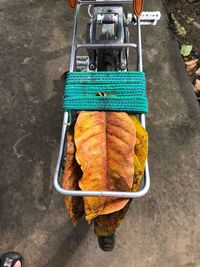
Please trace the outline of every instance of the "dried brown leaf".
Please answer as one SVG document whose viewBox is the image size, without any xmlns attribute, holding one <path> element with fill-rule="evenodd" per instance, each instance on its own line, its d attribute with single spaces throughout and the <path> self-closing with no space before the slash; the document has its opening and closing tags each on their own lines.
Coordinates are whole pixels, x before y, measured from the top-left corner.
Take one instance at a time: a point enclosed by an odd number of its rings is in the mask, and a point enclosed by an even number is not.
<svg viewBox="0 0 200 267">
<path fill-rule="evenodd" d="M 130 116 L 136 128 L 136 135 L 137 139 L 135 147 L 134 166 L 134 174 L 133 181 L 134 181 L 132 190 L 136 192 L 139 188 L 141 180 L 143 174 L 148 151 L 148 136 L 147 132 L 142 126 L 136 116 L 130 115 L 132 116 Z M 112 235 L 122 222 L 125 216 L 131 202 L 130 200 L 123 209 L 119 211 L 109 214 L 96 217 L 94 221 L 94 229 L 97 236 L 107 236 Z"/>
<path fill-rule="evenodd" d="M 200 91 L 200 80 L 198 79 L 197 78 L 195 85 L 195 92 L 199 93 Z"/>
<path fill-rule="evenodd" d="M 135 147 L 134 165 L 135 173 L 134 171 L 134 176 L 133 191 L 137 191 L 139 189 L 142 177 L 144 170 L 147 157 L 148 153 L 148 134 L 146 130 L 143 127 L 136 116 L 132 115 L 130 115 L 131 118 L 136 128 L 136 137 L 137 139 Z"/>
<path fill-rule="evenodd" d="M 134 156 L 134 148 L 136 141 L 136 129 L 130 117 L 126 113 L 120 112 L 88 112 L 82 111 L 79 115 L 75 127 L 75 131 L 76 157 L 77 161 L 81 166 L 83 172 L 83 176 L 79 183 L 81 190 L 96 191 L 131 191 L 133 182 L 134 168 L 134 164 L 133 160 Z M 84 199 L 86 218 L 89 221 L 100 215 L 112 213 L 121 209 L 127 204 L 128 199 L 121 199 L 100 197 L 85 197 Z"/>
<path fill-rule="evenodd" d="M 189 72 L 193 71 L 196 67 L 198 62 L 198 59 L 192 59 L 194 60 L 185 61 L 186 68 L 188 72 Z"/>
<path fill-rule="evenodd" d="M 192 65 L 190 65 L 186 67 L 187 71 L 187 72 L 191 72 L 196 68 L 197 64 L 195 63 Z"/>
<path fill-rule="evenodd" d="M 200 69 L 199 67 L 196 71 L 196 75 L 200 76 Z"/>
<path fill-rule="evenodd" d="M 190 60 L 185 62 L 186 66 L 188 66 L 196 64 L 197 66 L 198 59 L 192 59 L 194 60 Z"/>
<path fill-rule="evenodd" d="M 63 178 L 63 188 L 67 190 L 80 190 L 78 183 L 82 176 L 82 173 L 80 167 L 77 163 L 75 157 L 75 153 L 74 134 L 72 129 L 67 135 L 66 161 L 65 168 Z M 72 221 L 74 225 L 75 225 L 84 212 L 84 210 L 83 199 L 79 197 L 75 197 L 69 196 L 71 197 L 65 197 L 65 204 L 68 215 Z"/>
</svg>

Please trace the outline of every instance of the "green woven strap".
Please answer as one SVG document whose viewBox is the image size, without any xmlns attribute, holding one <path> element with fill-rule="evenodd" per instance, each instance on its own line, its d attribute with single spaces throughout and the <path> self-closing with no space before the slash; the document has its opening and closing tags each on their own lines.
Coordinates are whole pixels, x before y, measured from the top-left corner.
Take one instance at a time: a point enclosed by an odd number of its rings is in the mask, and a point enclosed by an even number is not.
<svg viewBox="0 0 200 267">
<path fill-rule="evenodd" d="M 145 74 L 142 72 L 70 72 L 67 76 L 64 97 L 63 107 L 65 111 L 74 110 L 94 110 L 117 111 L 128 111 L 136 113 L 148 113 L 148 104 L 146 94 L 146 83 Z M 96 95 L 100 92 L 104 92 L 106 96 L 100 96 Z"/>
</svg>

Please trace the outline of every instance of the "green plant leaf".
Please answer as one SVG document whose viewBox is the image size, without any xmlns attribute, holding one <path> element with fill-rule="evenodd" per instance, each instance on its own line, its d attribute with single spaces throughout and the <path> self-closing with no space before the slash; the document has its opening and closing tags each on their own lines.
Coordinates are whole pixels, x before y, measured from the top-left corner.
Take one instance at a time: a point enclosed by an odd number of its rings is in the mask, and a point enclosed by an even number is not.
<svg viewBox="0 0 200 267">
<path fill-rule="evenodd" d="M 180 53 L 184 56 L 183 57 L 189 56 L 192 50 L 192 47 L 194 47 L 190 44 L 183 44 L 181 47 Z"/>
</svg>

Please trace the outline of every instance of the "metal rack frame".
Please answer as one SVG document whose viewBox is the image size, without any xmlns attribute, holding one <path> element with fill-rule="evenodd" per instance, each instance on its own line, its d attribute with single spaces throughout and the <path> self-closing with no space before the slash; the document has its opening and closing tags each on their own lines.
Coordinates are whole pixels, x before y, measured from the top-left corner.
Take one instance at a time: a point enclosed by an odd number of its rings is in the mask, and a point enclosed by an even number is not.
<svg viewBox="0 0 200 267">
<path fill-rule="evenodd" d="M 137 49 L 137 71 L 143 71 L 142 48 L 141 29 L 141 25 L 148 25 L 141 23 L 141 18 L 137 18 L 136 24 L 137 28 L 137 44 L 132 43 L 114 44 L 82 44 L 78 44 L 76 40 L 77 35 L 77 31 L 79 19 L 80 9 L 82 5 L 104 5 L 104 6 L 112 4 L 114 5 L 119 4 L 131 4 L 133 0 L 107 0 L 106 2 L 101 0 L 90 1 L 86 0 L 79 0 L 76 9 L 74 20 L 73 34 L 72 41 L 71 55 L 69 71 L 72 72 L 75 70 L 76 53 L 78 48 L 91 48 L 95 49 L 100 48 L 120 48 L 124 47 L 128 48 L 133 47 Z M 63 124 L 62 126 L 61 139 L 58 158 L 55 171 L 54 178 L 54 186 L 57 191 L 63 195 L 67 196 L 88 197 L 106 197 L 129 198 L 138 198 L 142 197 L 148 193 L 150 186 L 150 178 L 148 161 L 146 161 L 144 176 L 144 184 L 143 188 L 139 191 L 135 192 L 128 192 L 106 191 L 89 191 L 67 190 L 63 189 L 60 185 L 59 179 L 60 173 L 65 144 L 65 140 L 67 128 L 69 126 L 68 117 L 68 112 L 64 112 Z M 145 115 L 141 113 L 140 120 L 143 127 L 146 128 Z"/>
</svg>

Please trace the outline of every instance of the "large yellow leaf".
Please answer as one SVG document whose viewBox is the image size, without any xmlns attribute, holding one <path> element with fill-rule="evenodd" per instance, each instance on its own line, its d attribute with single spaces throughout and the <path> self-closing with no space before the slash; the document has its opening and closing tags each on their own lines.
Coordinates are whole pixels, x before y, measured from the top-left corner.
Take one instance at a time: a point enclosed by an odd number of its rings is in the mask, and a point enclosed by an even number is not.
<svg viewBox="0 0 200 267">
<path fill-rule="evenodd" d="M 135 147 L 134 165 L 135 169 L 133 187 L 133 191 L 138 191 L 144 171 L 146 161 L 148 153 L 148 134 L 146 130 L 145 130 L 136 116 L 132 115 L 130 115 L 131 118 L 136 128 L 136 137 L 137 139 Z"/>
<path fill-rule="evenodd" d="M 79 165 L 77 163 L 75 157 L 75 153 L 74 134 L 72 129 L 67 135 L 66 161 L 64 173 L 63 178 L 63 188 L 67 190 L 80 190 L 78 183 L 78 182 L 82 176 L 82 172 Z M 72 221 L 74 225 L 75 225 L 84 212 L 84 210 L 83 199 L 79 197 L 73 197 L 69 196 L 71 197 L 66 197 L 64 198 L 65 202 L 65 204 L 68 215 Z"/>
<path fill-rule="evenodd" d="M 136 132 L 135 127 L 130 117 L 125 112 L 88 112 L 82 111 L 79 115 L 75 127 L 75 134 L 76 156 L 77 161 L 81 166 L 83 174 L 82 178 L 79 182 L 80 190 L 111 191 L 131 191 L 133 183 L 134 167 L 134 148 L 136 141 Z M 100 215 L 112 213 L 121 209 L 127 204 L 128 199 L 105 198 L 106 197 L 85 197 L 84 199 L 86 218 L 89 221 Z"/>
<path fill-rule="evenodd" d="M 148 152 L 148 136 L 147 132 L 142 126 L 136 116 L 132 115 L 130 116 L 136 128 L 136 138 L 137 136 L 135 148 L 134 163 L 134 169 L 133 186 L 132 190 L 134 191 L 138 191 L 143 173 Z M 113 213 L 96 217 L 94 221 L 94 230 L 97 236 L 108 236 L 114 233 L 119 226 L 122 222 L 125 216 L 131 202 L 130 200 L 123 209 Z"/>
</svg>

